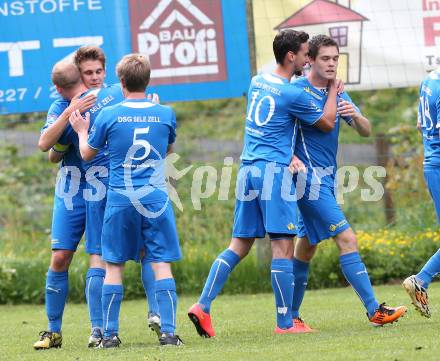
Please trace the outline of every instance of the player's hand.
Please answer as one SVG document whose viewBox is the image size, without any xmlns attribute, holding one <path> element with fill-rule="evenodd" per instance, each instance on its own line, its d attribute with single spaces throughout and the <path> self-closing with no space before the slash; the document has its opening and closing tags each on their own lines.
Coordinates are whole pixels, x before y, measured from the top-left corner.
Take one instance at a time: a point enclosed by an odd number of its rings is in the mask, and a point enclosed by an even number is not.
<svg viewBox="0 0 440 361">
<path fill-rule="evenodd" d="M 82 116 L 79 110 L 77 110 L 71 114 L 69 118 L 69 121 L 73 129 L 79 134 L 83 132 L 88 133 L 89 126 L 90 122 L 90 114 L 88 111 L 85 115 L 85 117 Z"/>
<path fill-rule="evenodd" d="M 336 79 L 335 82 L 336 83 L 337 93 L 340 94 L 344 92 L 345 86 L 344 82 L 340 79 Z"/>
<path fill-rule="evenodd" d="M 345 117 L 351 118 L 355 116 L 356 116 L 357 112 L 356 109 L 353 104 L 345 100 L 340 100 L 339 104 L 338 102 L 337 112 L 338 112 L 340 116 Z"/>
<path fill-rule="evenodd" d="M 334 90 L 332 91 L 338 91 L 337 84 L 337 79 L 330 79 L 328 82 L 328 91 Z"/>
<path fill-rule="evenodd" d="M 97 98 L 95 94 L 89 94 L 82 98 L 80 98 L 81 94 L 78 94 L 74 97 L 73 97 L 69 106 L 71 112 L 78 110 L 82 113 L 83 113 L 91 108 L 96 102 Z"/>
<path fill-rule="evenodd" d="M 289 170 L 292 174 L 299 173 L 301 172 L 306 173 L 306 168 L 304 164 L 297 156 L 293 155 L 293 156 L 289 165 Z"/>
<path fill-rule="evenodd" d="M 153 103 L 156 104 L 160 104 L 160 98 L 158 94 L 156 93 L 150 93 L 147 95 L 147 99 Z"/>
</svg>

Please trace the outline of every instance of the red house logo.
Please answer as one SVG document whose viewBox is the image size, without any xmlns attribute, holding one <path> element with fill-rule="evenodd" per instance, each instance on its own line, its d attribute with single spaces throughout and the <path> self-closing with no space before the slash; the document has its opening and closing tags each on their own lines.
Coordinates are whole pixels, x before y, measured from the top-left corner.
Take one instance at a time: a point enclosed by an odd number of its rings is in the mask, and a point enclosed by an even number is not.
<svg viewBox="0 0 440 361">
<path fill-rule="evenodd" d="M 362 46 L 362 42 L 363 22 L 369 20 L 367 18 L 350 8 L 350 1 L 342 0 L 331 1 L 327 0 L 313 0 L 281 23 L 274 29 L 279 30 L 288 28 L 305 31 L 311 36 L 322 34 L 327 34 L 338 43 L 340 54 L 338 72 L 338 77 L 348 84 L 359 84 L 361 80 Z"/>
<path fill-rule="evenodd" d="M 174 0 L 146 1 L 130 0 L 130 11 L 133 51 L 144 54 L 149 57 L 152 68 L 152 84 L 167 84 L 222 81 L 226 79 L 226 70 L 221 0 Z"/>
</svg>

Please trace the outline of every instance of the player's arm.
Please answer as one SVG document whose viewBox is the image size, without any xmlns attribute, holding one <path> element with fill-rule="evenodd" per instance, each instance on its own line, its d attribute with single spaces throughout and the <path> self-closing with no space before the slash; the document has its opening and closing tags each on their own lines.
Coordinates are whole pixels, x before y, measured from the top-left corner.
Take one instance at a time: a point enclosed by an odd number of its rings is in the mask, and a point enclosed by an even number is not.
<svg viewBox="0 0 440 361">
<path fill-rule="evenodd" d="M 83 98 L 79 98 L 80 94 L 79 94 L 73 98 L 70 104 L 60 115 L 55 122 L 42 132 L 39 139 L 38 146 L 41 151 L 46 152 L 56 144 L 58 140 L 61 136 L 69 121 L 70 114 L 76 110 L 83 112 L 89 109 L 96 101 L 96 95 L 92 94 L 89 94 Z"/>
<path fill-rule="evenodd" d="M 353 103 L 348 101 L 344 99 L 341 99 L 338 105 L 337 112 L 344 118 L 351 119 L 350 125 L 357 131 L 360 136 L 365 137 L 369 137 L 371 134 L 371 125 L 368 119 L 361 114 Z"/>
<path fill-rule="evenodd" d="M 79 148 L 81 156 L 83 160 L 88 161 L 92 160 L 96 155 L 98 153 L 98 149 L 95 149 L 89 146 L 88 141 L 88 132 L 90 121 L 90 113 L 86 112 L 85 118 L 83 118 L 79 110 L 77 110 L 71 114 L 69 118 L 70 123 L 75 131 L 77 132 L 79 141 Z"/>
<path fill-rule="evenodd" d="M 339 81 L 335 80 L 330 80 L 329 83 L 329 90 L 327 100 L 324 107 L 322 116 L 314 125 L 319 129 L 324 132 L 329 132 L 333 130 L 335 125 L 336 116 L 337 108 L 337 98 L 339 83 Z"/>
</svg>

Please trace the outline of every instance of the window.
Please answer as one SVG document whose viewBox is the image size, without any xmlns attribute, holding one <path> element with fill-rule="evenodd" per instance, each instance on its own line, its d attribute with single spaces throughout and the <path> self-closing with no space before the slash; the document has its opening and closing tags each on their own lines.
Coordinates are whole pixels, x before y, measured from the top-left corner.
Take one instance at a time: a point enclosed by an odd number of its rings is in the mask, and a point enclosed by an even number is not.
<svg viewBox="0 0 440 361">
<path fill-rule="evenodd" d="M 329 28 L 330 36 L 332 39 L 336 41 L 339 47 L 343 47 L 347 46 L 348 27 L 346 26 L 342 26 L 340 27 L 335 27 Z"/>
</svg>

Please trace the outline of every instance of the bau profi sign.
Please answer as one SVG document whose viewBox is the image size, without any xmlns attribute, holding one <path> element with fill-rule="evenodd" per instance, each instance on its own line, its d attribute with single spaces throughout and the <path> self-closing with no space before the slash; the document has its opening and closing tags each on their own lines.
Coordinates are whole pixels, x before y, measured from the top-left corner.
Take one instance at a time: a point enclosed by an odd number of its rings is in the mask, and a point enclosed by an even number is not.
<svg viewBox="0 0 440 361">
<path fill-rule="evenodd" d="M 26 0 L 22 1 L 8 0 L 0 0 L 0 114 L 39 111 L 46 111 L 50 104 L 58 95 L 50 79 L 52 66 L 58 61 L 71 58 L 75 50 L 81 45 L 100 45 L 107 55 L 108 83 L 115 82 L 114 67 L 121 56 L 131 51 L 130 42 L 128 6 L 127 1 L 113 0 Z"/>
<path fill-rule="evenodd" d="M 164 101 L 203 99 L 240 96 L 248 89 L 250 73 L 245 0 L 165 0 L 149 1 L 129 0 L 132 50 L 149 56 L 152 69 L 151 83 Z"/>
<path fill-rule="evenodd" d="M 152 68 L 152 84 L 166 84 L 187 83 L 209 81 L 226 81 L 226 68 L 221 0 L 193 0 L 192 2 L 185 0 L 170 1 L 164 0 L 158 2 L 148 1 L 139 10 L 139 6 L 133 6 L 139 1 L 131 0 L 131 13 L 132 41 L 134 50 L 149 56 Z"/>
<path fill-rule="evenodd" d="M 51 103 L 58 95 L 50 79 L 51 68 L 58 61 L 71 58 L 75 50 L 82 45 L 97 45 L 102 47 L 107 57 L 107 83 L 116 82 L 115 65 L 123 55 L 133 52 L 141 52 L 148 56 L 152 65 L 152 86 L 150 90 L 158 93 L 163 101 L 199 100 L 203 99 L 237 97 L 246 92 L 250 81 L 250 68 L 246 16 L 246 0 L 49 0 L 0 0 L 0 114 L 40 111 L 46 111 Z"/>
</svg>

